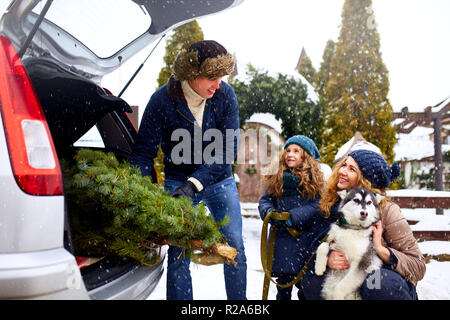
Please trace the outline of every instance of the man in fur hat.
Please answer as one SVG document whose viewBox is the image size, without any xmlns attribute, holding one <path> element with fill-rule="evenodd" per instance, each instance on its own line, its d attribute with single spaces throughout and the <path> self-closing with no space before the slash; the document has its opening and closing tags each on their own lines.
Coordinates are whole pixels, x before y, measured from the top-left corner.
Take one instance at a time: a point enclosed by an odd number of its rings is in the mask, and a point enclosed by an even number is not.
<svg viewBox="0 0 450 320">
<path fill-rule="evenodd" d="M 221 229 L 229 244 L 239 252 L 236 258 L 237 266 L 224 264 L 224 272 L 227 298 L 235 300 L 246 299 L 246 259 L 242 235 L 242 221 L 238 191 L 232 173 L 231 164 L 236 157 L 239 134 L 238 102 L 233 90 L 227 83 L 222 81 L 222 77 L 230 74 L 234 68 L 234 59 L 221 44 L 211 40 L 204 40 L 192 44 L 188 50 L 179 54 L 174 62 L 173 73 L 168 82 L 153 94 L 145 110 L 133 152 L 131 162 L 139 167 L 143 175 L 150 175 L 160 143 L 164 156 L 165 188 L 175 197 L 183 196 L 191 198 L 195 205 L 203 200 L 216 221 L 223 220 L 227 215 L 231 218 L 229 224 Z M 189 267 L 191 259 L 185 258 L 180 248 L 170 246 L 168 252 L 167 283 L 167 299 L 188 300 L 193 298 L 192 285 Z"/>
</svg>

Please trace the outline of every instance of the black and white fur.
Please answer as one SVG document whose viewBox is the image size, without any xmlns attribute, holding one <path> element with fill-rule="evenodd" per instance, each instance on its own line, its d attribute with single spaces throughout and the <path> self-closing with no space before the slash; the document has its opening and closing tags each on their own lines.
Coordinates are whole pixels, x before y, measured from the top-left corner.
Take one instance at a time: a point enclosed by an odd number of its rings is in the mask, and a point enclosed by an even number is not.
<svg viewBox="0 0 450 320">
<path fill-rule="evenodd" d="M 372 225 L 380 219 L 379 201 L 384 198 L 382 195 L 376 194 L 364 188 L 355 188 L 348 191 L 344 190 L 338 192 L 341 200 L 338 210 L 340 218 L 337 222 L 333 223 L 328 234 L 327 240 L 320 245 L 317 251 L 315 267 L 315 273 L 320 276 L 324 274 L 327 266 L 328 253 L 331 249 L 343 252 L 349 262 L 350 267 L 348 269 L 338 270 L 331 269 L 327 272 L 321 293 L 323 298 L 330 300 L 361 300 L 359 290 L 368 274 L 381 267 L 382 262 L 375 252 L 372 241 Z"/>
</svg>

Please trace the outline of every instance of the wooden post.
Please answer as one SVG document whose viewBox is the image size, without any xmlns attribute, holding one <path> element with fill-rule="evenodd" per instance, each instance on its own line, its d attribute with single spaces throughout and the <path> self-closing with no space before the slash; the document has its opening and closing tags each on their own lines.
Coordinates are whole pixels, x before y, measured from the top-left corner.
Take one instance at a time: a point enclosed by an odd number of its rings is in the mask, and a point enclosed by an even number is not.
<svg viewBox="0 0 450 320">
<path fill-rule="evenodd" d="M 402 133 L 409 133 L 417 126 L 433 127 L 434 131 L 434 152 L 435 174 L 434 178 L 435 186 L 435 190 L 439 191 L 443 191 L 443 168 L 442 145 L 442 123 L 448 123 L 450 106 L 450 102 L 445 105 L 438 112 L 432 112 L 432 107 L 427 107 L 423 113 L 410 113 L 407 107 L 403 108 L 400 113 L 393 113 L 394 119 L 400 118 L 404 118 L 404 121 L 396 125 L 397 132 Z M 443 214 L 443 209 L 437 207 L 436 214 Z M 433 107 L 436 107 L 441 105 L 446 101 L 444 100 Z"/>
<path fill-rule="evenodd" d="M 442 145 L 442 119 L 448 109 L 448 104 L 439 112 L 431 113 L 431 119 L 433 120 L 434 136 L 434 149 L 435 153 L 434 157 L 435 169 L 435 190 L 439 191 L 443 191 L 443 168 Z M 436 209 L 436 214 L 440 214 L 443 215 L 443 209 Z"/>
</svg>

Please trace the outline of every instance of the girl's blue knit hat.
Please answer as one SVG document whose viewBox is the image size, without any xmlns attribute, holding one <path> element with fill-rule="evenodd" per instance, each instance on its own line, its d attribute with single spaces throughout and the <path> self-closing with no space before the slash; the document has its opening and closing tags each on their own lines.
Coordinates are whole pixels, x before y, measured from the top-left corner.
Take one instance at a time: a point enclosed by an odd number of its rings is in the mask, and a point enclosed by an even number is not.
<svg viewBox="0 0 450 320">
<path fill-rule="evenodd" d="M 313 140 L 303 135 L 297 135 L 290 137 L 286 142 L 283 149 L 285 149 L 291 144 L 295 144 L 300 146 L 311 156 L 315 159 L 319 159 L 321 156 Z"/>
<path fill-rule="evenodd" d="M 355 150 L 348 154 L 350 156 L 357 162 L 360 170 L 365 178 L 371 182 L 373 187 L 383 189 L 389 187 L 390 183 L 396 179 L 400 176 L 400 165 L 395 161 L 390 167 L 383 157 L 383 156 L 375 152 L 368 150 Z"/>
</svg>

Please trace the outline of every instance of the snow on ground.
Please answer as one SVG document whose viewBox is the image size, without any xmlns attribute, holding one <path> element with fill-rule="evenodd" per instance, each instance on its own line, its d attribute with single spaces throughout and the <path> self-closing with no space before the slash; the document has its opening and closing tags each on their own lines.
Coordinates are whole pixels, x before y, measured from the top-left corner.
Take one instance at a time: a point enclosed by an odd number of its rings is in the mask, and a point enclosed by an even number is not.
<svg viewBox="0 0 450 320">
<path fill-rule="evenodd" d="M 417 221 L 417 223 L 411 226 L 412 231 L 450 231 L 450 209 L 445 209 L 443 215 L 435 215 L 436 209 L 402 209 L 402 212 L 407 219 L 411 221 Z"/>
<path fill-rule="evenodd" d="M 245 245 L 247 261 L 247 298 L 250 300 L 261 300 L 262 294 L 262 289 L 264 276 L 260 259 L 260 237 L 262 225 L 262 221 L 257 217 L 257 204 L 251 203 L 242 203 L 243 215 L 243 233 Z M 204 266 L 191 263 L 191 272 L 193 287 L 194 300 L 225 300 L 226 298 L 222 265 L 208 266 Z M 419 282 L 417 288 L 418 295 L 420 300 L 450 300 L 450 262 L 440 262 L 432 260 L 427 265 L 427 270 L 424 279 Z M 429 241 L 418 243 L 422 253 L 431 255 L 444 254 L 450 254 L 450 242 L 446 241 Z M 153 300 L 166 300 L 166 274 L 164 274 L 155 290 L 148 299 Z M 268 299 L 275 300 L 276 292 L 275 284 L 271 284 Z M 422 212 L 415 215 L 420 219 L 426 217 L 428 219 L 433 218 L 433 214 L 428 212 L 420 211 Z M 439 216 L 445 219 L 450 218 L 450 210 L 444 210 L 444 216 Z M 296 300 L 296 290 L 294 287 L 292 298 Z M 442 226 L 441 221 L 437 222 Z"/>
<path fill-rule="evenodd" d="M 262 223 L 260 219 L 243 217 L 243 232 L 247 261 L 247 298 L 251 300 L 261 300 L 262 294 L 262 289 L 264 276 L 260 259 L 260 238 Z M 191 274 L 193 286 L 193 295 L 195 300 L 226 300 L 226 295 L 222 265 L 206 266 L 191 263 Z M 166 274 L 164 274 L 155 290 L 149 298 L 152 300 L 162 300 L 166 299 Z M 276 290 L 272 283 L 269 293 L 269 300 L 275 300 Z"/>
<path fill-rule="evenodd" d="M 243 232 L 247 261 L 247 298 L 250 300 L 261 300 L 264 275 L 261 264 L 260 257 L 260 237 L 262 225 L 262 220 L 251 217 L 243 217 Z M 226 295 L 222 265 L 204 266 L 191 263 L 191 274 L 193 286 L 193 292 L 194 300 L 226 300 Z M 166 274 L 164 274 L 155 290 L 149 298 L 151 300 L 166 300 Z M 275 300 L 276 290 L 275 285 L 271 283 L 268 299 Z"/>
<path fill-rule="evenodd" d="M 420 300 L 450 300 L 450 262 L 440 262 L 432 260 L 427 264 L 427 268 L 425 276 L 423 280 L 419 281 L 417 288 L 418 296 Z"/>
<path fill-rule="evenodd" d="M 450 242 L 448 241 L 427 241 L 423 242 L 419 242 L 418 244 L 420 249 L 423 254 L 433 255 L 446 254 L 450 254 Z"/>
</svg>

